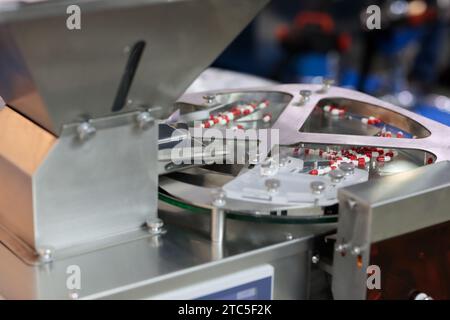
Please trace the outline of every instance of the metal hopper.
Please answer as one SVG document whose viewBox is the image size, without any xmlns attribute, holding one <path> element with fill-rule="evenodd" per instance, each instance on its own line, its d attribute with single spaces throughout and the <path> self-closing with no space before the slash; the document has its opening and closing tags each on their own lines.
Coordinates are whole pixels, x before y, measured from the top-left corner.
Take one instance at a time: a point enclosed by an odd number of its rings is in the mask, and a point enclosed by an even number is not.
<svg viewBox="0 0 450 320">
<path fill-rule="evenodd" d="M 268 0 L 60 0 L 17 5 L 0 6 L 0 94 L 9 106 L 0 109 L 0 232 L 0 242 L 9 243 L 12 251 L 23 255 L 23 245 L 33 250 L 28 256 L 34 257 L 34 250 L 53 248 L 57 251 L 142 229 L 148 219 L 156 219 L 158 180 L 157 151 L 158 127 L 153 120 L 169 115 L 175 101 L 205 67 L 209 65 L 224 48 L 254 16 Z M 81 30 L 69 30 L 66 25 L 67 7 L 77 4 L 81 10 Z M 30 258 L 22 257 L 27 263 L 35 263 Z M 13 235 L 5 240 L 2 235 Z"/>
<path fill-rule="evenodd" d="M 3 7 L 0 12 L 0 94 L 9 105 L 55 135 L 60 135 L 62 125 L 86 118 L 95 118 L 142 107 L 153 107 L 155 117 L 163 117 L 169 114 L 172 104 L 204 68 L 208 66 L 269 0 L 120 0 L 62 0 Z M 81 30 L 69 30 L 66 25 L 68 5 L 79 5 L 81 12 Z"/>
</svg>

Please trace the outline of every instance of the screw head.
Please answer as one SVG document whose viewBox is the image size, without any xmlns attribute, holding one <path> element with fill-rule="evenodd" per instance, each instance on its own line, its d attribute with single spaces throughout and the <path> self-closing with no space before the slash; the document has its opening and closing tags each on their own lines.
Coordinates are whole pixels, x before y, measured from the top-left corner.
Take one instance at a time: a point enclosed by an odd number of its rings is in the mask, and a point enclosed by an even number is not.
<svg viewBox="0 0 450 320">
<path fill-rule="evenodd" d="M 163 231 L 164 222 L 160 219 L 159 218 L 151 217 L 152 218 L 148 218 L 146 222 L 146 226 L 148 227 L 150 233 L 155 234 L 161 234 Z"/>
<path fill-rule="evenodd" d="M 363 250 L 359 247 L 356 246 L 351 249 L 351 254 L 354 255 L 360 255 L 362 251 Z"/>
<path fill-rule="evenodd" d="M 221 188 L 215 188 L 217 189 L 213 189 L 211 193 L 213 198 L 213 205 L 217 207 L 223 207 L 226 203 L 226 192 Z"/>
<path fill-rule="evenodd" d="M 276 193 L 278 190 L 281 184 L 280 180 L 276 179 L 268 179 L 265 181 L 265 185 L 266 187 L 268 192 L 272 193 Z"/>
<path fill-rule="evenodd" d="M 40 261 L 44 263 L 49 263 L 53 261 L 53 249 L 46 247 L 47 248 L 42 248 L 38 249 L 38 253 Z"/>
<path fill-rule="evenodd" d="M 300 104 L 304 104 L 310 100 L 310 97 L 312 93 L 311 90 L 301 90 L 300 93 L 301 98 L 300 103 Z"/>
<path fill-rule="evenodd" d="M 79 140 L 84 141 L 88 140 L 89 139 L 96 133 L 96 129 L 92 125 L 90 122 L 86 121 L 78 125 L 77 129 L 77 133 Z"/>
<path fill-rule="evenodd" d="M 310 97 L 312 93 L 311 90 L 301 90 L 300 93 L 301 96 L 304 97 Z"/>
<path fill-rule="evenodd" d="M 338 244 L 335 249 L 336 252 L 341 253 L 345 253 L 347 251 L 348 245 L 349 244 L 344 244 L 340 243 L 342 244 Z"/>
<path fill-rule="evenodd" d="M 323 86 L 321 90 L 319 91 L 322 93 L 326 93 L 335 82 L 334 79 L 330 79 L 327 78 L 323 79 L 322 84 L 323 82 Z"/>
<path fill-rule="evenodd" d="M 69 292 L 69 299 L 74 300 L 80 299 L 79 298 L 79 294 L 76 292 Z"/>
<path fill-rule="evenodd" d="M 342 170 L 338 169 L 330 171 L 329 175 L 331 179 L 332 183 L 340 183 L 344 177 L 345 175 L 345 174 Z"/>
<path fill-rule="evenodd" d="M 315 264 L 319 263 L 320 259 L 319 255 L 313 255 L 311 258 L 312 263 Z"/>
<path fill-rule="evenodd" d="M 206 94 L 208 95 L 204 95 L 203 98 L 207 104 L 211 104 L 214 103 L 216 99 L 216 95 L 214 94 Z"/>
<path fill-rule="evenodd" d="M 139 113 L 136 118 L 139 128 L 143 130 L 147 129 L 154 121 L 154 119 L 148 111 L 144 111 Z"/>
<path fill-rule="evenodd" d="M 314 181 L 310 183 L 310 187 L 313 194 L 319 195 L 323 193 L 323 192 L 326 188 L 326 184 L 324 182 L 320 181 Z"/>
<path fill-rule="evenodd" d="M 427 294 L 422 292 L 418 293 L 414 298 L 414 300 L 433 300 L 433 298 Z"/>
<path fill-rule="evenodd" d="M 293 235 L 290 233 L 286 233 L 285 238 L 286 236 L 286 240 L 292 240 L 293 239 Z"/>
<path fill-rule="evenodd" d="M 352 163 L 348 163 L 344 162 L 339 165 L 339 169 L 343 171 L 346 177 L 354 173 L 355 167 L 356 166 Z"/>
<path fill-rule="evenodd" d="M 278 171 L 279 167 L 279 165 L 276 160 L 271 157 L 262 162 L 260 165 L 260 174 L 263 176 L 271 176 L 275 175 Z"/>
</svg>

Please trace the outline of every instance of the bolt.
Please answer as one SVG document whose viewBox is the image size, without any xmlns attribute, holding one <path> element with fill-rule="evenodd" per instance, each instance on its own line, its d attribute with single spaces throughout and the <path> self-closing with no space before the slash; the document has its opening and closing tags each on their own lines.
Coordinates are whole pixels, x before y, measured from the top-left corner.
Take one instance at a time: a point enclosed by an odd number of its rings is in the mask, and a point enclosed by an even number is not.
<svg viewBox="0 0 450 320">
<path fill-rule="evenodd" d="M 264 162 L 261 163 L 260 168 L 260 174 L 263 176 L 272 176 L 276 174 L 278 172 L 279 166 L 275 159 L 271 158 L 267 158 Z"/>
<path fill-rule="evenodd" d="M 213 189 L 211 193 L 212 193 L 213 201 L 213 205 L 217 207 L 223 207 L 226 203 L 226 192 L 221 188 L 215 188 L 217 189 Z"/>
<path fill-rule="evenodd" d="M 348 245 L 349 244 L 340 244 L 336 246 L 335 251 L 339 253 L 345 253 L 347 251 Z"/>
<path fill-rule="evenodd" d="M 319 263 L 320 259 L 319 255 L 317 254 L 315 255 L 313 255 L 311 259 L 312 263 L 315 264 Z"/>
<path fill-rule="evenodd" d="M 323 86 L 320 91 L 320 93 L 326 93 L 335 82 L 333 79 L 323 79 Z"/>
<path fill-rule="evenodd" d="M 329 175 L 331 179 L 332 183 L 340 183 L 344 177 L 345 175 L 345 174 L 342 170 L 338 169 L 330 171 Z"/>
<path fill-rule="evenodd" d="M 310 187 L 313 194 L 318 195 L 322 194 L 326 187 L 326 185 L 324 182 L 320 181 L 313 181 L 312 183 L 311 181 Z"/>
<path fill-rule="evenodd" d="M 152 217 L 150 218 L 148 218 L 146 222 L 146 226 L 148 227 L 148 231 L 152 234 L 156 235 L 160 234 L 164 232 L 163 225 L 164 227 L 164 223 L 161 219 Z"/>
<path fill-rule="evenodd" d="M 356 246 L 352 248 L 351 253 L 351 254 L 356 256 L 361 254 L 362 249 L 359 247 Z"/>
<path fill-rule="evenodd" d="M 356 166 L 352 163 L 348 163 L 344 162 L 339 165 L 339 169 L 343 171 L 345 176 L 348 176 L 354 173 L 355 167 Z"/>
<path fill-rule="evenodd" d="M 422 292 L 418 293 L 415 297 L 414 300 L 433 300 L 433 298 L 427 294 Z"/>
<path fill-rule="evenodd" d="M 277 192 L 279 188 L 281 183 L 280 180 L 276 179 L 269 179 L 265 181 L 265 185 L 269 193 L 275 193 Z"/>
<path fill-rule="evenodd" d="M 79 124 L 77 128 L 77 131 L 78 137 L 81 141 L 85 141 L 92 137 L 96 132 L 96 129 L 88 122 L 84 122 L 80 124 Z"/>
<path fill-rule="evenodd" d="M 41 262 L 45 263 L 49 263 L 53 261 L 53 250 L 50 248 L 42 248 L 38 250 L 38 254 Z"/>
<path fill-rule="evenodd" d="M 300 100 L 300 104 L 302 105 L 306 103 L 310 100 L 310 97 L 312 93 L 311 90 L 301 90 L 300 93 L 301 98 Z"/>
<path fill-rule="evenodd" d="M 69 292 L 69 299 L 74 300 L 80 299 L 79 298 L 79 294 L 76 292 Z"/>
<path fill-rule="evenodd" d="M 150 124 L 154 122 L 154 119 L 148 111 L 144 111 L 139 113 L 136 118 L 139 128 L 143 130 L 147 129 L 150 125 Z"/>
<path fill-rule="evenodd" d="M 214 94 L 206 94 L 208 95 L 204 95 L 203 98 L 208 105 L 213 104 L 216 99 L 216 95 Z"/>
</svg>

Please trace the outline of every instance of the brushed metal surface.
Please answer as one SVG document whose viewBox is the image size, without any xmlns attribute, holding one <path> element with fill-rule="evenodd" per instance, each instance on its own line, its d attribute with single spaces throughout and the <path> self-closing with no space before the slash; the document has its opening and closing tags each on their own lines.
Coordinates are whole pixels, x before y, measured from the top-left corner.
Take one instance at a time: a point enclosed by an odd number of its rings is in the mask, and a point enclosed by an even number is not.
<svg viewBox="0 0 450 320">
<path fill-rule="evenodd" d="M 138 41 L 146 44 L 129 92 L 126 96 L 124 112 L 144 106 L 153 108 L 153 116 L 160 118 L 170 115 L 174 100 L 178 98 L 192 82 L 217 56 L 250 21 L 268 0 L 118 0 L 107 1 L 103 0 L 71 1 L 49 1 L 0 12 L 0 94 L 6 102 L 54 134 L 59 135 L 63 124 L 77 121 L 81 118 L 93 118 L 110 115 L 133 47 Z M 80 5 L 82 16 L 81 30 L 68 30 L 66 26 L 66 7 L 70 5 Z"/>
<path fill-rule="evenodd" d="M 96 134 L 88 140 L 82 142 L 77 135 L 77 124 L 66 125 L 62 134 L 58 139 L 27 119 L 8 108 L 4 108 L 0 113 L 3 134 L 0 146 L 0 224 L 16 238 L 37 251 L 42 248 L 57 250 L 84 244 L 88 242 L 115 236 L 119 234 L 142 228 L 146 219 L 157 215 L 157 190 L 158 186 L 157 159 L 157 124 L 154 122 L 145 129 L 139 128 L 136 118 L 138 113 L 134 112 L 92 120 L 91 125 L 97 129 Z M 7 246 L 12 250 L 18 246 Z"/>
<path fill-rule="evenodd" d="M 70 299 L 71 290 L 66 287 L 67 267 L 73 265 L 79 266 L 81 271 L 81 290 L 75 290 L 81 299 L 143 299 L 187 285 L 218 277 L 248 268 L 268 263 L 275 267 L 275 280 L 274 295 L 275 299 L 303 299 L 308 298 L 310 269 L 310 252 L 314 236 L 332 231 L 335 225 L 309 226 L 292 226 L 250 223 L 239 221 L 229 221 L 228 238 L 222 248 L 223 257 L 217 258 L 217 247 L 210 242 L 207 235 L 199 229 L 188 229 L 168 222 L 166 234 L 156 237 L 146 237 L 74 256 L 58 259 L 49 264 L 32 267 L 25 264 L 0 243 L 0 294 L 7 299 Z M 287 231 L 293 234 L 293 240 L 287 240 L 285 235 Z M 184 217 L 183 212 L 178 212 L 175 216 Z M 163 211 L 159 214 L 169 220 Z M 206 225 L 208 219 L 204 216 Z M 267 237 L 269 229 L 271 236 Z"/>
<path fill-rule="evenodd" d="M 340 214 L 336 244 L 347 247 L 344 252 L 335 252 L 333 270 L 333 291 L 335 299 L 365 299 L 367 291 L 366 282 L 367 278 L 366 269 L 369 265 L 371 244 L 406 234 L 448 221 L 450 221 L 450 212 L 448 208 L 450 204 L 450 161 L 444 161 L 407 172 L 364 183 L 360 185 L 342 189 L 339 194 L 340 204 Z M 350 254 L 355 247 L 360 249 L 360 254 Z"/>
<path fill-rule="evenodd" d="M 122 233 L 142 227 L 146 219 L 157 214 L 157 191 L 158 179 L 156 170 L 157 160 L 157 124 L 153 123 L 145 130 L 139 129 L 135 119 L 137 114 L 133 112 L 116 117 L 92 120 L 91 124 L 98 129 L 95 136 L 84 142 L 79 141 L 74 133 L 70 134 L 77 126 L 66 126 L 61 137 L 33 178 L 34 220 L 36 236 L 34 246 L 38 248 L 48 246 L 58 249 Z M 111 125 L 111 121 L 121 122 L 121 124 Z"/>
</svg>

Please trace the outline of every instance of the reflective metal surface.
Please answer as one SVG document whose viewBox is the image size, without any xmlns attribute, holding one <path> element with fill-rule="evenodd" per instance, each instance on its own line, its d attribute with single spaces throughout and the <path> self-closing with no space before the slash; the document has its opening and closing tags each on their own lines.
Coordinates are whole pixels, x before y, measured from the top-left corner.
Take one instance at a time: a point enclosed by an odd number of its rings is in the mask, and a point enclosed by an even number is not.
<svg viewBox="0 0 450 320">
<path fill-rule="evenodd" d="M 167 208 L 170 211 L 160 210 L 160 215 L 166 223 L 168 233 L 154 237 L 147 237 L 77 255 L 57 259 L 50 264 L 34 267 L 27 266 L 0 243 L 0 291 L 6 299 L 70 299 L 73 291 L 66 287 L 68 265 L 80 266 L 82 283 L 81 290 L 74 290 L 80 299 L 146 299 L 171 290 L 209 279 L 217 278 L 263 264 L 271 264 L 275 269 L 274 299 L 305 299 L 309 297 L 310 252 L 314 235 L 328 233 L 334 226 L 306 226 L 302 228 L 268 224 L 257 224 L 238 221 L 229 222 L 224 246 L 216 247 L 210 241 L 202 225 L 209 226 L 209 219 L 204 216 L 197 216 Z M 188 223 L 191 227 L 186 229 L 183 223 Z M 289 232 L 291 240 L 286 240 Z M 221 258 L 217 259 L 219 250 Z"/>
<path fill-rule="evenodd" d="M 373 147 L 380 148 L 387 154 L 396 154 L 387 161 L 377 159 L 378 155 L 364 161 L 362 171 L 368 173 L 369 180 L 407 171 L 435 162 L 450 159 L 450 143 L 446 138 L 450 132 L 450 128 L 359 92 L 330 86 L 325 91 L 321 85 L 281 85 L 268 88 L 215 91 L 185 95 L 178 102 L 182 119 L 195 127 L 195 121 L 204 121 L 228 111 L 241 104 L 269 100 L 270 107 L 239 118 L 224 125 L 218 124 L 213 127 L 222 131 L 228 140 L 225 130 L 238 125 L 243 129 L 278 129 L 280 140 L 280 152 L 287 152 L 291 158 L 302 163 L 291 168 L 280 163 L 270 177 L 258 175 L 260 163 L 255 166 L 249 162 L 244 165 L 204 165 L 193 173 L 191 169 L 178 168 L 179 172 L 160 177 L 160 186 L 166 193 L 163 197 L 173 197 L 170 202 L 182 202 L 193 207 L 211 208 L 211 188 L 222 187 L 228 193 L 226 209 L 236 215 L 241 214 L 254 219 L 265 218 L 284 219 L 288 224 L 289 218 L 298 223 L 298 217 L 320 216 L 327 222 L 329 217 L 323 214 L 329 207 L 339 202 L 334 191 L 350 184 L 358 184 L 366 179 L 349 179 L 362 168 L 356 163 L 357 169 L 344 176 L 342 184 L 337 183 L 335 178 L 322 173 L 316 179 L 312 171 L 322 172 L 328 165 L 328 161 L 317 154 L 307 154 L 305 149 L 331 151 Z M 280 180 L 283 199 L 265 189 L 264 181 L 269 178 Z M 315 180 L 326 183 L 325 198 L 317 201 L 309 186 Z M 323 107 L 330 104 L 341 106 L 346 112 L 346 117 L 325 115 Z M 202 139 L 205 130 L 197 128 L 190 131 L 193 139 Z M 364 117 L 380 119 L 384 127 L 364 123 Z M 384 130 L 394 130 L 394 137 L 378 136 Z M 261 121 L 265 112 L 272 113 L 271 121 Z M 287 178 L 282 178 L 280 174 L 286 168 L 290 170 Z M 205 104 L 205 96 L 215 97 Z M 293 208 L 306 208 L 301 210 L 289 210 Z M 296 194 L 289 199 L 289 194 Z"/>
<path fill-rule="evenodd" d="M 322 85 L 303 84 L 299 85 L 283 85 L 267 88 L 259 88 L 244 92 L 247 99 L 256 100 L 260 97 L 264 97 L 266 92 L 284 94 L 291 98 L 287 101 L 287 105 L 272 127 L 280 130 L 280 144 L 285 145 L 295 145 L 300 143 L 359 146 L 371 146 L 400 149 L 425 150 L 436 156 L 438 161 L 450 159 L 450 143 L 444 137 L 448 136 L 450 128 L 446 126 L 424 117 L 365 94 L 351 90 L 332 86 L 326 93 L 321 92 Z M 404 120 L 414 123 L 419 124 L 420 129 L 430 133 L 416 139 L 385 138 L 381 137 L 338 134 L 329 134 L 300 131 L 304 124 L 310 117 L 316 106 L 323 104 L 328 99 L 338 100 L 345 99 L 358 102 L 357 113 L 378 115 L 389 124 L 393 120 L 392 125 L 400 124 L 400 128 L 408 129 L 414 127 L 403 127 L 399 118 L 400 114 Z M 202 106 L 204 93 L 188 94 L 179 99 L 179 103 L 196 106 Z M 225 90 L 219 93 L 220 101 L 235 101 L 241 99 L 243 91 Z M 299 105 L 301 97 L 300 90 L 310 90 L 312 94 L 309 101 L 303 105 Z"/>
<path fill-rule="evenodd" d="M 0 12 L 0 95 L 11 106 L 56 135 L 60 134 L 63 124 L 141 108 L 152 108 L 152 116 L 159 118 L 170 115 L 173 102 L 179 97 L 203 69 L 207 67 L 268 1 L 264 0 L 181 0 L 177 1 L 161 0 L 90 0 L 86 1 L 47 1 Z M 69 30 L 66 26 L 66 9 L 68 5 L 79 5 L 82 13 L 81 30 Z"/>
<path fill-rule="evenodd" d="M 339 194 L 340 206 L 340 214 L 333 266 L 333 293 L 335 299 L 366 299 L 368 290 L 367 283 L 367 269 L 371 263 L 371 249 L 373 244 L 415 232 L 419 235 L 424 229 L 450 221 L 450 213 L 448 209 L 450 194 L 450 161 L 438 163 L 393 176 L 367 182 L 363 184 L 342 189 Z M 413 265 L 419 272 L 414 276 L 419 277 L 428 272 L 438 274 L 441 266 L 433 264 L 423 264 L 418 257 L 411 256 L 411 252 L 403 248 L 389 261 L 389 265 L 394 265 L 396 261 L 402 261 L 404 256 L 411 260 L 410 265 L 402 267 L 412 271 Z M 385 284 L 388 278 L 397 279 L 402 277 L 383 269 L 381 275 Z M 448 248 L 442 248 L 436 244 L 432 244 L 436 246 L 433 252 L 444 254 Z M 384 252 L 372 252 L 382 259 Z M 407 299 L 411 292 L 397 298 Z M 442 234 L 443 238 L 447 239 L 449 234 Z M 446 280 L 437 278 L 437 282 Z M 420 289 L 412 287 L 408 290 Z M 381 290 L 389 290 L 382 287 Z"/>
</svg>

